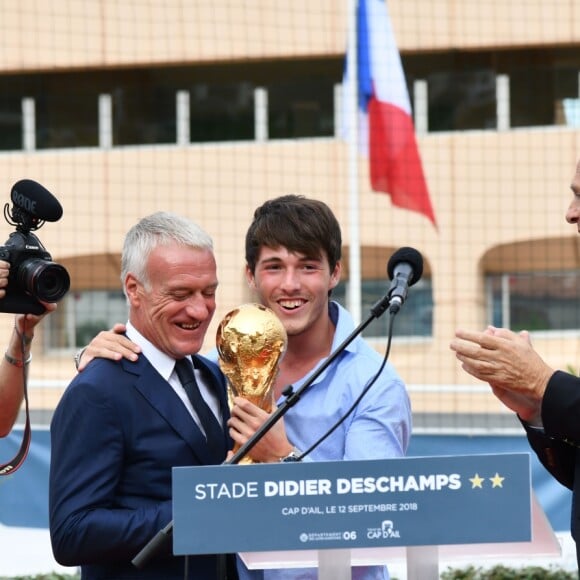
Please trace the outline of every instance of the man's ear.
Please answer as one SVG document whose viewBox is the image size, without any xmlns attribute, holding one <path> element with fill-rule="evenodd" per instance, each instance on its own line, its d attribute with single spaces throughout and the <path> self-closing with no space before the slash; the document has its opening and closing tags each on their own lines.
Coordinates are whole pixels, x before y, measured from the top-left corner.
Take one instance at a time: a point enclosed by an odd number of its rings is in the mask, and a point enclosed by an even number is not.
<svg viewBox="0 0 580 580">
<path fill-rule="evenodd" d="M 336 264 L 334 269 L 331 274 L 330 281 L 330 285 L 329 289 L 334 289 L 338 284 L 340 282 L 342 270 L 342 264 L 339 260 Z"/>
<path fill-rule="evenodd" d="M 248 265 L 246 265 L 245 272 L 246 280 L 250 289 L 254 292 L 256 290 L 255 279 L 254 275 Z"/>
<path fill-rule="evenodd" d="M 140 282 L 137 279 L 132 273 L 128 273 L 125 279 L 124 286 L 127 297 L 131 305 L 138 305 L 140 298 L 140 294 L 139 290 L 141 286 Z"/>
</svg>

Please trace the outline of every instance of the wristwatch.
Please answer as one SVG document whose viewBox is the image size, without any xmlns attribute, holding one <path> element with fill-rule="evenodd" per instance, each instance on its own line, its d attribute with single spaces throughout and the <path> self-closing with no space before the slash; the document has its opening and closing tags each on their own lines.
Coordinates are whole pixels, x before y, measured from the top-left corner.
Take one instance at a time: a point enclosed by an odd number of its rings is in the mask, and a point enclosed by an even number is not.
<svg viewBox="0 0 580 580">
<path fill-rule="evenodd" d="M 80 360 L 87 347 L 86 346 L 78 350 L 74 356 L 74 362 L 77 372 L 80 364 Z"/>
<path fill-rule="evenodd" d="M 302 452 L 298 449 L 295 446 L 287 456 L 283 457 L 278 460 L 282 463 L 291 462 L 297 462 L 301 461 Z"/>
</svg>

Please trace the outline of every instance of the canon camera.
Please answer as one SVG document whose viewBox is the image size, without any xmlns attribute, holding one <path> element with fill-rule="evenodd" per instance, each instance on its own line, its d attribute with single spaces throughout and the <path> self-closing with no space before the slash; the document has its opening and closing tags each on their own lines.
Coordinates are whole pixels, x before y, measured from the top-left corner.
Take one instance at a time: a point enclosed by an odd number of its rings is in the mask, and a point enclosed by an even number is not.
<svg viewBox="0 0 580 580">
<path fill-rule="evenodd" d="M 10 263 L 9 278 L 5 297 L 0 300 L 0 312 L 42 314 L 47 310 L 41 302 L 52 303 L 60 301 L 70 289 L 70 278 L 66 268 L 52 261 L 51 256 L 36 236 L 31 231 L 39 228 L 47 221 L 57 221 L 62 215 L 62 208 L 56 198 L 41 185 L 31 180 L 21 180 L 14 185 L 11 193 L 12 209 L 6 204 L 4 208 L 4 216 L 7 222 L 16 227 L 16 231 L 10 234 L 8 239 L 0 249 L 0 259 Z"/>
</svg>

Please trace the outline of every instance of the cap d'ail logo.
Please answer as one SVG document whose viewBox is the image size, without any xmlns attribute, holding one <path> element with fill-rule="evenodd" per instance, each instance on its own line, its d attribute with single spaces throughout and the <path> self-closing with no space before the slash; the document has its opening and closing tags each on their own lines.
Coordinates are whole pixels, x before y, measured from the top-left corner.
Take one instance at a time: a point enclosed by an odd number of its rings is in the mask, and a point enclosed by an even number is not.
<svg viewBox="0 0 580 580">
<path fill-rule="evenodd" d="M 383 520 L 380 527 L 372 528 L 367 528 L 367 539 L 396 539 L 400 538 L 400 532 L 396 529 L 392 520 Z"/>
</svg>

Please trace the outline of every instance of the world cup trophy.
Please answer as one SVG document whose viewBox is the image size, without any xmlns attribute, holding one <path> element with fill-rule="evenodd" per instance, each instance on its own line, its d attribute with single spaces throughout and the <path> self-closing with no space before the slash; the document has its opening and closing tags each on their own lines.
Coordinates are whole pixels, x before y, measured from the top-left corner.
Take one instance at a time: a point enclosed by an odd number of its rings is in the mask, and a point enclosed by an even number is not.
<svg viewBox="0 0 580 580">
<path fill-rule="evenodd" d="M 216 340 L 220 368 L 227 378 L 228 384 L 228 400 L 231 409 L 233 405 L 233 398 L 237 396 L 243 397 L 269 413 L 274 409 L 274 385 L 279 369 L 279 364 L 286 350 L 287 344 L 287 335 L 284 327 L 276 315 L 268 308 L 260 304 L 248 303 L 240 306 L 226 314 L 218 326 Z M 254 463 L 247 455 L 239 463 Z M 234 452 L 240 447 L 236 445 Z"/>
</svg>

